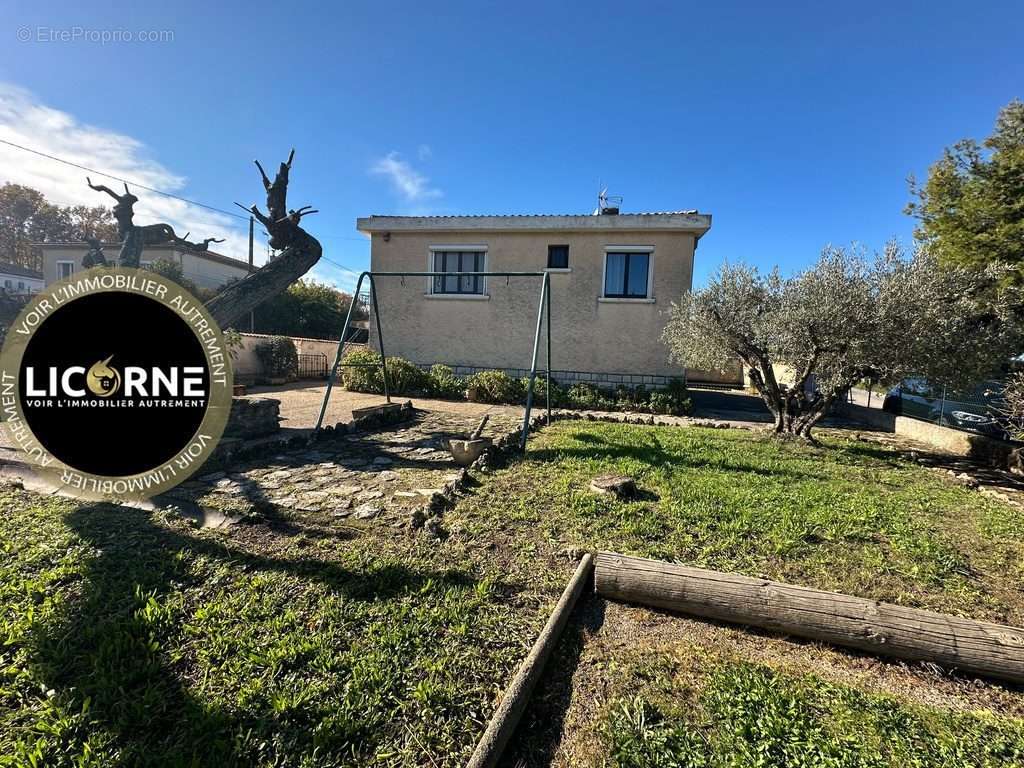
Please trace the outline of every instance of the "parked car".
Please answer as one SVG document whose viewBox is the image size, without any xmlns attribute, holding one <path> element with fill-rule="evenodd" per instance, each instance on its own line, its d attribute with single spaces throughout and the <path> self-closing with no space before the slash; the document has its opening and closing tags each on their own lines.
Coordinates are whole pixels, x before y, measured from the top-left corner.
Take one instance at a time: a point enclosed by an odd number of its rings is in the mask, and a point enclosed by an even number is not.
<svg viewBox="0 0 1024 768">
<path fill-rule="evenodd" d="M 898 415 L 904 415 L 959 429 L 976 432 L 1001 439 L 1010 439 L 1001 418 L 1003 382 L 988 379 L 966 392 L 943 391 L 943 387 L 933 385 L 923 378 L 907 378 L 887 392 L 883 405 L 885 411 Z"/>
</svg>

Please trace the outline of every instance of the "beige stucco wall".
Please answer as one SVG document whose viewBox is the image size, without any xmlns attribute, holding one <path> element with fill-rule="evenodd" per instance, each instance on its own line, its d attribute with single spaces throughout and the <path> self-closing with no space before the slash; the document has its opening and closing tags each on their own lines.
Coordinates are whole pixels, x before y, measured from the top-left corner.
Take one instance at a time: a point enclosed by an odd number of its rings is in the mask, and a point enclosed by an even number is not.
<svg viewBox="0 0 1024 768">
<path fill-rule="evenodd" d="M 248 266 L 242 262 L 226 263 L 194 253 L 165 246 L 152 246 L 145 249 L 142 259 L 143 263 L 161 260 L 173 260 L 182 266 L 184 277 L 203 288 L 217 288 L 234 278 L 243 278 L 248 272 Z M 88 251 L 88 245 L 62 244 L 42 245 L 43 265 L 43 277 L 46 285 L 58 280 L 57 261 L 74 261 L 76 273 L 82 269 L 82 260 Z M 119 248 L 117 244 L 105 246 L 104 252 L 109 261 L 115 261 Z"/>
<path fill-rule="evenodd" d="M 248 378 L 264 375 L 262 365 L 255 353 L 255 347 L 273 337 L 269 335 L 261 334 L 241 333 L 242 344 L 235 352 L 233 356 L 233 369 L 236 377 Z M 298 337 L 290 337 L 295 344 L 297 354 L 321 354 L 325 355 L 328 367 L 333 363 L 337 352 L 338 342 L 329 340 L 313 339 Z M 346 349 L 346 355 L 355 347 L 360 345 L 347 344 Z"/>
<path fill-rule="evenodd" d="M 430 269 L 430 245 L 487 245 L 486 271 L 541 271 L 546 267 L 548 244 L 568 244 L 570 272 L 552 272 L 552 370 L 632 375 L 682 376 L 682 369 L 668 362 L 668 350 L 660 339 L 672 302 L 691 287 L 695 235 L 681 232 L 618 231 L 614 232 L 489 232 L 451 233 L 391 232 L 389 242 L 378 232 L 371 239 L 371 269 L 378 271 L 424 271 Z M 534 278 L 489 278 L 485 290 L 488 300 L 428 296 L 427 278 L 406 278 L 403 286 L 398 278 L 378 278 L 377 289 L 386 352 L 423 364 L 442 362 L 454 365 L 523 369 L 530 366 L 541 280 Z M 652 303 L 601 301 L 605 248 L 612 245 L 653 246 Z M 370 342 L 376 347 L 376 330 L 371 327 Z"/>
</svg>

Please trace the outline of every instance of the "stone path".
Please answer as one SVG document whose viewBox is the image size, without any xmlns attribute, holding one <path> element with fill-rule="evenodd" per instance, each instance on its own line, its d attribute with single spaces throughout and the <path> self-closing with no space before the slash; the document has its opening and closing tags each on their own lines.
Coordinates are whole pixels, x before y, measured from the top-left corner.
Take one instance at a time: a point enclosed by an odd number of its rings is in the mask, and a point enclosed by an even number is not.
<svg viewBox="0 0 1024 768">
<path fill-rule="evenodd" d="M 409 524 L 418 513 L 421 517 L 413 524 L 422 524 L 432 505 L 444 504 L 441 492 L 461 476 L 446 447 L 447 439 L 465 437 L 478 423 L 476 415 L 417 411 L 412 421 L 376 431 L 344 434 L 308 447 L 237 463 L 230 471 L 208 474 L 185 482 L 167 494 L 168 501 L 220 512 L 210 519 L 236 518 L 252 514 L 266 514 L 279 510 L 327 513 L 335 517 L 386 522 L 397 526 Z M 513 414 L 492 414 L 483 435 L 497 439 L 519 429 L 520 423 Z"/>
</svg>

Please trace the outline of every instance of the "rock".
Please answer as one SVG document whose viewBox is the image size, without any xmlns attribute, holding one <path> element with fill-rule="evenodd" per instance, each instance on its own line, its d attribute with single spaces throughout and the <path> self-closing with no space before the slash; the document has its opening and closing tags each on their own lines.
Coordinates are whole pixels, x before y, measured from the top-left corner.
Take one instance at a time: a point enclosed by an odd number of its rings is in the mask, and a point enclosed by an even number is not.
<svg viewBox="0 0 1024 768">
<path fill-rule="evenodd" d="M 429 537 L 435 540 L 440 540 L 444 537 L 445 533 L 442 527 L 440 518 L 433 517 L 428 519 L 427 519 L 423 525 L 423 532 Z"/>
<path fill-rule="evenodd" d="M 383 492 L 375 490 L 366 490 L 356 495 L 356 500 L 364 502 L 375 500 L 383 497 Z"/>
<path fill-rule="evenodd" d="M 419 488 L 415 489 L 416 493 L 429 498 L 441 493 L 441 489 L 433 488 Z"/>
<path fill-rule="evenodd" d="M 222 479 L 226 477 L 226 474 L 223 472 L 216 472 L 199 477 L 199 480 L 205 483 L 213 483 Z"/>
<path fill-rule="evenodd" d="M 357 485 L 339 485 L 324 489 L 326 493 L 336 496 L 351 496 L 363 490 L 362 487 Z"/>
<path fill-rule="evenodd" d="M 244 396 L 246 397 L 233 397 L 230 414 L 224 434 L 228 436 L 248 439 L 273 434 L 279 429 L 280 413 L 280 401 L 272 398 Z"/>
<path fill-rule="evenodd" d="M 411 491 L 396 491 L 393 495 L 398 498 L 419 498 L 420 495 L 418 493 Z"/>
<path fill-rule="evenodd" d="M 613 494 L 620 498 L 630 498 L 636 495 L 637 490 L 634 479 L 628 476 L 614 475 L 603 475 L 594 478 L 591 482 L 590 486 L 590 490 L 597 494 Z"/>
<path fill-rule="evenodd" d="M 389 470 L 385 470 L 378 474 L 378 479 L 384 482 L 392 482 L 397 481 L 400 477 L 399 473 L 394 471 Z"/>
<path fill-rule="evenodd" d="M 377 516 L 381 512 L 381 508 L 372 504 L 367 503 L 361 505 L 355 509 L 353 516 L 357 519 L 371 519 Z"/>
<path fill-rule="evenodd" d="M 373 459 L 372 464 L 376 466 L 387 466 L 392 464 L 393 460 L 390 458 L 382 456 L 378 456 Z"/>
</svg>

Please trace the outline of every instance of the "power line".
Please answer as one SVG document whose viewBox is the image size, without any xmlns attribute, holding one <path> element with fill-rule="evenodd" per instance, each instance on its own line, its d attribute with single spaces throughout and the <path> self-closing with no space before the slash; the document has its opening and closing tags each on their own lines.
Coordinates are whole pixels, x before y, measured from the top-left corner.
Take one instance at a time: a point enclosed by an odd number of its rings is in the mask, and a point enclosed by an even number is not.
<svg viewBox="0 0 1024 768">
<path fill-rule="evenodd" d="M 87 167 L 71 161 L 0 138 L 0 143 L 82 170 L 122 182 L 158 194 L 210 210 L 245 221 L 250 218 L 235 213 L 157 189 L 108 173 Z"/>
<path fill-rule="evenodd" d="M 118 176 L 82 165 L 66 159 L 24 146 L 1 138 L 0 143 L 94 174 L 119 181 L 142 189 L 241 220 L 248 222 L 250 218 L 233 212 L 144 185 Z M 354 274 L 358 273 L 331 259 L 322 255 L 321 259 L 341 269 Z M 324 235 L 322 237 L 328 238 L 365 242 L 365 238 L 359 238 Z"/>
</svg>

